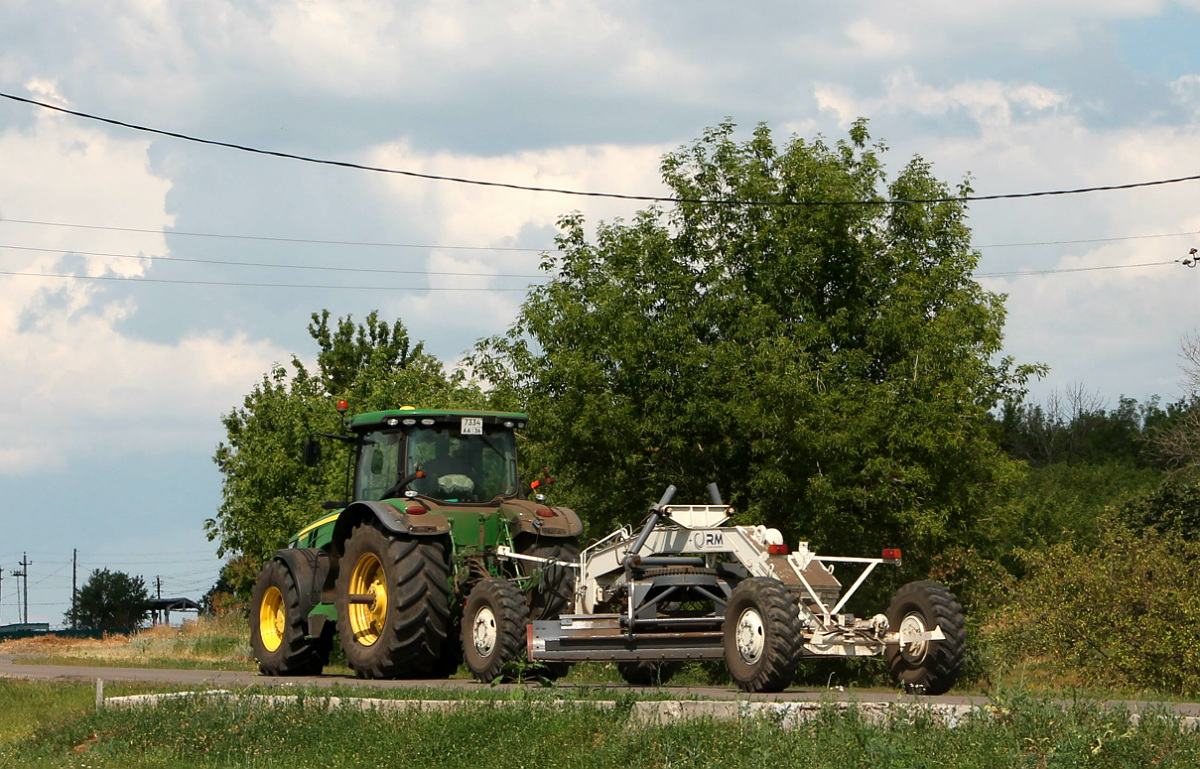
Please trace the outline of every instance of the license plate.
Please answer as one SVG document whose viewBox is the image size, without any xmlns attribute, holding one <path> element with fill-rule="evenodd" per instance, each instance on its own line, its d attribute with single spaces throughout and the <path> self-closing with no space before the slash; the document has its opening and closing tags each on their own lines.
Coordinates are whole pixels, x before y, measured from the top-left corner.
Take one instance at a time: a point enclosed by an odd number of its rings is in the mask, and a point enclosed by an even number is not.
<svg viewBox="0 0 1200 769">
<path fill-rule="evenodd" d="M 483 435 L 483 419 L 479 417 L 463 417 L 461 421 L 460 430 L 460 434 L 465 435 Z"/>
</svg>

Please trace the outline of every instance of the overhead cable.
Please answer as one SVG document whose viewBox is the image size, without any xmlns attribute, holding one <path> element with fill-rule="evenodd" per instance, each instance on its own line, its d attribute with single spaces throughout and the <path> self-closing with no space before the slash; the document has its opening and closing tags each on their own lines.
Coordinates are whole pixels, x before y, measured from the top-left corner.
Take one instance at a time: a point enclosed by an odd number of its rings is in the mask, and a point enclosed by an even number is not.
<svg viewBox="0 0 1200 769">
<path fill-rule="evenodd" d="M 1139 182 L 1026 192 L 905 199 L 815 200 L 810 201 L 737 199 L 685 198 L 667 196 L 591 191 L 520 184 L 435 174 L 319 158 L 205 138 L 141 125 L 71 109 L 0 91 L 0 97 L 54 111 L 133 130 L 205 145 L 216 146 L 244 152 L 293 160 L 307 163 L 459 184 L 584 197 L 653 202 L 754 207 L 836 207 L 862 205 L 905 205 L 956 202 L 972 202 L 1076 195 L 1095 192 L 1125 190 L 1167 185 L 1200 180 L 1200 174 Z"/>
<path fill-rule="evenodd" d="M 57 227 L 126 232 L 209 238 L 235 239 L 258 241 L 345 246 L 388 248 L 511 252 L 541 253 L 559 250 L 553 247 L 544 249 L 520 247 L 425 244 L 378 241 L 359 241 L 316 239 L 203 232 L 112 226 L 43 221 L 0 217 L 0 222 Z"/>
<path fill-rule="evenodd" d="M 148 278 L 139 277 L 103 276 L 89 276 L 70 274 L 10 271 L 0 271 L 0 275 L 114 282 L 243 287 L 303 289 L 379 291 L 454 292 L 524 292 L 529 286 L 512 288 L 433 286 L 374 286 L 323 284 L 291 284 L 248 282 L 216 281 Z"/>
<path fill-rule="evenodd" d="M 504 278 L 545 279 L 544 275 L 520 274 L 387 269 L 381 268 L 362 268 L 237 261 L 167 256 L 86 251 L 62 248 L 46 248 L 0 244 L 1 249 L 66 254 L 140 260 L 146 259 L 165 262 L 194 263 L 233 266 L 363 273 L 440 276 L 498 277 Z"/>
<path fill-rule="evenodd" d="M 973 277 L 982 278 L 1014 277 L 1097 271 L 1123 269 L 1168 265 L 1181 263 L 1178 260 L 1144 263 L 1087 267 L 1038 270 L 1028 270 L 986 273 L 976 273 Z"/>
<path fill-rule="evenodd" d="M 541 248 L 414 243 L 301 238 L 213 232 L 203 232 L 61 222 L 0 217 L 0 223 L 11 223 L 42 226 L 152 234 L 167 236 L 182 236 L 272 242 L 363 247 L 494 252 L 547 253 L 561 251 L 555 247 Z M 1106 237 L 982 244 L 973 246 L 977 249 L 1007 248 L 1097 243 L 1190 236 L 1200 235 L 1200 230 L 1178 232 Z"/>
</svg>

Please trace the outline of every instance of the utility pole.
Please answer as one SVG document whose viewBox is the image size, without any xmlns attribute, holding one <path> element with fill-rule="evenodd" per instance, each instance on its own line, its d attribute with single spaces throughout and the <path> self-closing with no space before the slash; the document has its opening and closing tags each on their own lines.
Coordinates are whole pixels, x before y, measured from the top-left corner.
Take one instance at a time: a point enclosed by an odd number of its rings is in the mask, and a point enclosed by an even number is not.
<svg viewBox="0 0 1200 769">
<path fill-rule="evenodd" d="M 19 579 L 23 579 L 23 600 L 19 587 L 18 598 L 18 613 L 22 618 L 23 623 L 28 624 L 28 567 L 33 563 L 28 561 L 27 554 L 23 552 L 23 557 L 20 563 L 22 569 L 12 571 L 12 575 Z M 23 603 L 23 614 L 21 612 Z"/>
<path fill-rule="evenodd" d="M 21 563 L 22 567 L 23 596 L 24 609 L 23 620 L 24 624 L 28 624 L 28 609 L 29 605 L 28 596 L 28 568 L 32 563 L 28 561 L 27 554 L 23 552 L 23 558 Z"/>
<path fill-rule="evenodd" d="M 72 574 L 72 601 L 71 608 L 72 630 L 77 630 L 77 555 L 78 553 L 77 548 L 73 549 Z"/>
</svg>

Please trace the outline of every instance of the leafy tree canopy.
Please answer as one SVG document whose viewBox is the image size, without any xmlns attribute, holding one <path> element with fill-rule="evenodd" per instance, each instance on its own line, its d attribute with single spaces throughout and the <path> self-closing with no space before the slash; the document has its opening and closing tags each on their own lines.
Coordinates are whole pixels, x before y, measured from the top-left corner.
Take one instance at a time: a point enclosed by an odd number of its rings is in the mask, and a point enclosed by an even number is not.
<svg viewBox="0 0 1200 769">
<path fill-rule="evenodd" d="M 485 396 L 458 373 L 446 374 L 442 362 L 412 341 L 399 319 L 390 325 L 373 312 L 359 325 L 349 315 L 331 324 L 329 311 L 313 314 L 308 330 L 318 347 L 317 371 L 312 372 L 295 356 L 289 366 L 275 365 L 246 397 L 242 405 L 222 417 L 227 439 L 218 445 L 214 459 L 223 477 L 222 502 L 216 516 L 205 523 L 209 538 L 219 541 L 218 554 L 243 554 L 257 559 L 286 544 L 288 537 L 319 514 L 321 501 L 345 498 L 349 453 L 345 443 L 324 443 L 324 460 L 314 469 L 303 464 L 303 444 L 317 433 L 343 432 L 335 400 L 345 398 L 356 413 L 393 408 L 408 404 L 429 408 L 450 407 L 484 408 Z"/>
<path fill-rule="evenodd" d="M 494 396 L 531 413 L 528 457 L 560 474 L 564 491 L 598 534 L 614 523 L 632 523 L 669 482 L 681 487 L 680 501 L 702 500 L 705 483 L 716 480 L 747 522 L 766 523 L 827 550 L 873 553 L 884 543 L 924 549 L 961 534 L 1016 464 L 997 452 L 988 411 L 1037 369 L 995 360 L 1001 344 L 1003 297 L 983 290 L 971 277 L 977 262 L 962 202 L 881 205 L 886 198 L 912 200 L 953 197 L 971 191 L 965 183 L 952 190 L 917 156 L 887 185 L 878 144 L 871 146 L 864 121 L 834 145 L 794 137 L 780 147 L 762 124 L 743 142 L 727 121 L 662 160 L 663 178 L 679 199 L 752 199 L 773 205 L 717 205 L 688 202 L 641 211 L 629 222 L 600 223 L 590 241 L 580 214 L 561 219 L 557 254 L 545 259 L 553 280 L 529 295 L 509 333 L 480 343 L 471 363 L 495 386 Z"/>
<path fill-rule="evenodd" d="M 116 629 L 135 630 L 146 620 L 149 613 L 149 593 L 142 577 L 134 577 L 119 571 L 110 571 L 106 568 L 93 571 L 88 580 L 78 592 L 76 600 L 76 617 L 79 627 L 89 629 Z M 69 610 L 63 620 L 68 623 L 73 621 Z"/>
</svg>

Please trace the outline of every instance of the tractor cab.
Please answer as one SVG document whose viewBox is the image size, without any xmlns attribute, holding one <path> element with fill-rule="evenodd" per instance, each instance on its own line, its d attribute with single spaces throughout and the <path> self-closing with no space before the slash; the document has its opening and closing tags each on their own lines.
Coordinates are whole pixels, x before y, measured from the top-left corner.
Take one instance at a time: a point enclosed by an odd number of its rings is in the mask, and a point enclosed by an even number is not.
<svg viewBox="0 0 1200 769">
<path fill-rule="evenodd" d="M 367 413 L 353 417 L 349 424 L 356 436 L 357 455 L 354 474 L 353 498 L 360 501 L 375 501 L 400 497 L 409 491 L 442 503 L 485 504 L 501 498 L 516 496 L 520 490 L 514 430 L 524 427 L 526 418 L 523 414 L 509 413 L 419 410 L 407 408 L 393 411 Z"/>
</svg>

